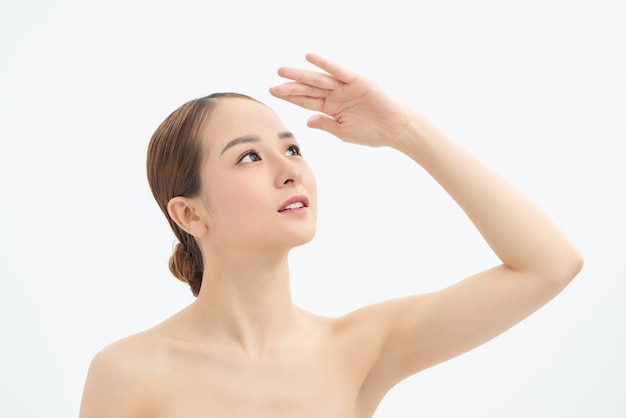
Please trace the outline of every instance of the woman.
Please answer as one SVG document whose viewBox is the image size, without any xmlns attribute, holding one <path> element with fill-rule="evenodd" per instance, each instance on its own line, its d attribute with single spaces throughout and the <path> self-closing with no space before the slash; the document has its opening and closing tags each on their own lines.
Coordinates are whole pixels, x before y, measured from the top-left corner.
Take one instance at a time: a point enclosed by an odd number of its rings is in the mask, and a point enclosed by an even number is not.
<svg viewBox="0 0 626 418">
<path fill-rule="evenodd" d="M 173 274 L 189 283 L 197 299 L 187 308 L 153 328 L 110 345 L 94 358 L 87 378 L 81 409 L 81 418 L 108 417 L 371 417 L 385 394 L 402 379 L 476 347 L 514 325 L 558 294 L 582 268 L 582 257 L 564 235 L 528 199 L 432 126 L 426 119 L 395 102 L 370 81 L 319 56 L 309 53 L 306 59 L 324 72 L 281 67 L 278 74 L 291 81 L 270 89 L 272 95 L 318 113 L 307 122 L 310 127 L 324 130 L 349 143 L 398 149 L 424 168 L 459 204 L 503 263 L 440 291 L 394 300 L 363 308 L 340 318 L 320 318 L 291 304 L 287 255 L 291 249 L 312 239 L 316 228 L 316 185 L 310 169 L 301 156 L 296 141 L 276 115 L 264 105 L 248 97 L 234 94 L 216 95 L 185 104 L 166 119 L 155 132 L 148 150 L 148 176 L 154 195 L 180 241 L 169 264 Z"/>
</svg>

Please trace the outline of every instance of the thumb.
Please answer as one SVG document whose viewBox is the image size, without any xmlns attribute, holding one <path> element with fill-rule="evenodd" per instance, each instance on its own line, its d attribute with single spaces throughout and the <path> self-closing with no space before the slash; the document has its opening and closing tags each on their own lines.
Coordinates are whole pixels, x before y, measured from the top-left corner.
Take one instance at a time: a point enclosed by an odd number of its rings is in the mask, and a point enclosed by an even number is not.
<svg viewBox="0 0 626 418">
<path fill-rule="evenodd" d="M 339 125 L 335 119 L 327 115 L 323 114 L 316 114 L 309 117 L 307 122 L 307 126 L 311 128 L 318 129 L 328 132 L 333 135 L 339 137 L 340 130 Z"/>
</svg>

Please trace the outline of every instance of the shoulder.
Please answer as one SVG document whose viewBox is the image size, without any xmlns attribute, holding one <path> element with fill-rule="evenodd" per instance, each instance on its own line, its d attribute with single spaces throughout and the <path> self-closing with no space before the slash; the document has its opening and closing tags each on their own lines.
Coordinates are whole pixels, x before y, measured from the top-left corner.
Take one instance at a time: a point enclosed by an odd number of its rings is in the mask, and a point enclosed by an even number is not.
<svg viewBox="0 0 626 418">
<path fill-rule="evenodd" d="M 144 332 L 129 336 L 113 343 L 104 348 L 94 356 L 90 369 L 94 371 L 106 374 L 111 373 L 121 373 L 129 377 L 135 375 L 140 376 L 143 371 L 149 367 L 150 359 L 157 355 L 162 345 L 158 337 L 148 330 Z"/>
<path fill-rule="evenodd" d="M 400 298 L 383 301 L 362 307 L 334 320 L 333 326 L 337 333 L 341 335 L 349 341 L 357 340 L 358 344 L 366 341 L 370 344 L 378 342 L 383 343 L 386 336 L 396 328 L 404 324 L 403 318 L 406 317 L 407 310 L 411 307 L 415 310 L 419 310 L 428 298 L 427 294 L 420 294 Z"/>
<path fill-rule="evenodd" d="M 337 343 L 339 350 L 345 352 L 351 363 L 360 370 L 364 378 L 372 369 L 385 349 L 390 337 L 395 333 L 395 328 L 403 326 L 408 304 L 418 305 L 422 295 L 417 295 L 412 297 L 389 300 L 365 306 L 334 319 L 328 324 L 333 338 Z"/>
<path fill-rule="evenodd" d="M 358 389 L 357 402 L 359 410 L 373 412 L 388 391 L 400 380 L 393 364 L 381 360 L 387 357 L 395 357 L 395 353 L 401 353 L 395 347 L 394 340 L 400 329 L 409 327 L 407 317 L 407 306 L 422 304 L 422 294 L 409 297 L 389 300 L 365 306 L 332 320 L 330 326 L 332 338 L 336 341 L 337 351 L 342 359 L 342 369 L 353 376 Z"/>
<path fill-rule="evenodd" d="M 160 380 L 155 378 L 161 372 L 154 366 L 159 364 L 158 357 L 162 356 L 163 344 L 153 333 L 146 331 L 120 340 L 109 345 L 95 355 L 90 365 L 85 385 L 81 407 L 80 418 L 103 417 L 115 417 L 134 416 L 144 414 L 151 408 L 150 394 L 156 391 L 155 384 Z"/>
</svg>

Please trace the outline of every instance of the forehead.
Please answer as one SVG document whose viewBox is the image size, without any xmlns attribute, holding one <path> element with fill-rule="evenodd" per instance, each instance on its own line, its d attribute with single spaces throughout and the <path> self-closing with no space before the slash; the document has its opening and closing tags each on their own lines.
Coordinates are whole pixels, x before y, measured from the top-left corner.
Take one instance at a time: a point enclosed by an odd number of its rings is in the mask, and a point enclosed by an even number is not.
<svg viewBox="0 0 626 418">
<path fill-rule="evenodd" d="M 209 150 L 222 146 L 232 139 L 246 135 L 260 135 L 262 139 L 266 135 L 275 135 L 286 130 L 285 126 L 275 113 L 268 107 L 263 104 L 250 99 L 238 98 L 222 98 L 218 102 L 201 130 L 201 136 L 205 146 Z"/>
</svg>

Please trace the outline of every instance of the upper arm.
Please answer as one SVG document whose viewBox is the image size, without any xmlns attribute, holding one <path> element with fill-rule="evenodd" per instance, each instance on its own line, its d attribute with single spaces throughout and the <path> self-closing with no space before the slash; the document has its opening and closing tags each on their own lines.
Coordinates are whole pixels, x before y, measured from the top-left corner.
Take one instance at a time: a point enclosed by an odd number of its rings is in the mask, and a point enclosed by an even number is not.
<svg viewBox="0 0 626 418">
<path fill-rule="evenodd" d="M 371 366 L 363 387 L 370 397 L 380 392 L 381 396 L 399 381 L 419 371 L 454 357 L 486 342 L 509 328 L 539 308 L 562 290 L 565 282 L 509 269 L 503 265 L 477 274 L 438 292 L 401 298 L 368 307 L 354 313 L 354 321 L 368 323 L 370 340 L 377 349 L 372 358 Z"/>
<path fill-rule="evenodd" d="M 124 343 L 116 343 L 97 354 L 92 361 L 86 378 L 80 410 L 80 418 L 112 418 L 137 417 L 145 415 L 145 405 L 142 401 L 145 397 L 147 386 L 143 374 L 139 369 L 142 363 L 130 353 Z"/>
</svg>

